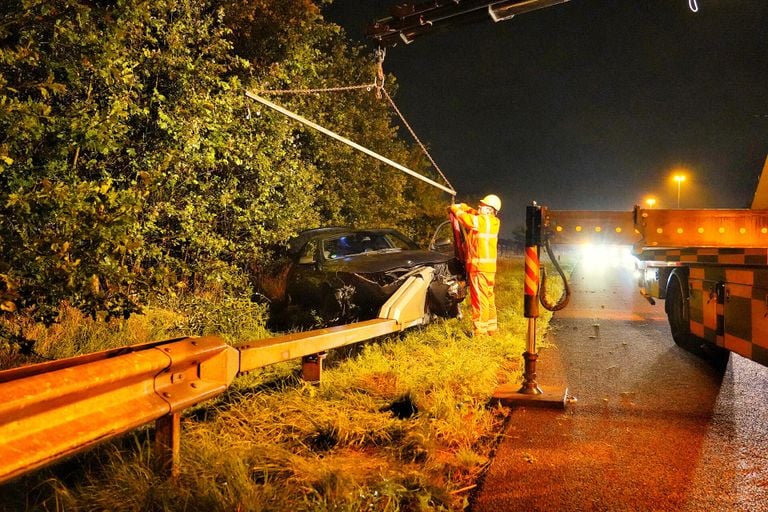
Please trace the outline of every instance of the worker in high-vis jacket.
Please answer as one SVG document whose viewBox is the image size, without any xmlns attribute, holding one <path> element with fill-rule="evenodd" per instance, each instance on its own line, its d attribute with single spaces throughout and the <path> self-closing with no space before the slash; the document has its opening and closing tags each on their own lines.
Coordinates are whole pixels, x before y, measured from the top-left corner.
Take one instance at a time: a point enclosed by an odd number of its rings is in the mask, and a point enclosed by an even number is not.
<svg viewBox="0 0 768 512">
<path fill-rule="evenodd" d="M 498 236 L 500 224 L 497 214 L 501 207 L 501 201 L 498 196 L 492 194 L 484 197 L 476 210 L 463 203 L 451 205 L 450 210 L 464 229 L 466 236 L 466 248 L 465 261 L 469 284 L 474 335 L 495 335 L 498 329 L 494 292 Z"/>
</svg>

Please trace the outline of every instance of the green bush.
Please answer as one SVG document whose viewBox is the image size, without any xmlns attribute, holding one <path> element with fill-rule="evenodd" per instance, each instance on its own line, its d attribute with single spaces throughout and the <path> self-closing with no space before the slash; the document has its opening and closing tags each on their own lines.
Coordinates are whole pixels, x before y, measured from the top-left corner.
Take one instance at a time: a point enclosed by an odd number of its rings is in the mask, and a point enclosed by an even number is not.
<svg viewBox="0 0 768 512">
<path fill-rule="evenodd" d="M 105 2 L 58 0 L 9 0 L 0 4 L 0 134 L 0 314 L 28 316 L 48 324 L 58 321 L 62 300 L 94 318 L 128 317 L 162 295 L 206 291 L 210 276 L 223 276 L 223 292 L 230 297 L 242 297 L 241 286 L 226 287 L 228 279 L 262 267 L 300 230 L 326 224 L 387 225 L 399 226 L 423 241 L 430 223 L 443 215 L 442 194 L 254 103 L 243 95 L 246 89 L 316 87 L 368 83 L 374 74 L 369 57 L 348 43 L 340 28 L 323 20 L 318 5 L 308 0 L 176 0 Z M 336 96 L 282 96 L 281 102 L 379 152 L 423 170 L 426 161 L 398 138 L 391 111 L 369 91 Z"/>
</svg>

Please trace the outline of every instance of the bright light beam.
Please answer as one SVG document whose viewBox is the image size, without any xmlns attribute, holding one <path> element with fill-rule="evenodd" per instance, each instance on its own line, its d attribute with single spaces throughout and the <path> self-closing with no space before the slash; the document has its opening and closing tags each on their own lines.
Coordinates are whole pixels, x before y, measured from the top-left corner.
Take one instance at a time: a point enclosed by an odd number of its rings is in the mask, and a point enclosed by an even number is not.
<svg viewBox="0 0 768 512">
<path fill-rule="evenodd" d="M 592 244 L 588 243 L 580 246 L 581 263 L 585 271 L 593 273 L 603 273 L 609 268 L 624 268 L 631 271 L 636 270 L 636 258 L 632 255 L 630 247 L 610 244 Z"/>
<path fill-rule="evenodd" d="M 692 12 L 696 13 L 699 9 L 697 2 L 697 0 L 689 0 L 689 6 Z"/>
</svg>

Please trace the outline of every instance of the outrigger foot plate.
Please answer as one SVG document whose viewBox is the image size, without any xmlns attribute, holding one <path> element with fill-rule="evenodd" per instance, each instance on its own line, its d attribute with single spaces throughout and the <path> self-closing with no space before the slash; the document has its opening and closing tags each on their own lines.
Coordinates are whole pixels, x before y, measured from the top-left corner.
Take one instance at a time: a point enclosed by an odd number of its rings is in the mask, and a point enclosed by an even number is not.
<svg viewBox="0 0 768 512">
<path fill-rule="evenodd" d="M 537 393 L 521 392 L 520 384 L 505 384 L 497 387 L 492 396 L 493 402 L 498 401 L 501 405 L 510 406 L 524 406 L 554 408 L 564 409 L 567 401 L 568 393 L 567 388 L 541 390 L 537 388 Z"/>
</svg>

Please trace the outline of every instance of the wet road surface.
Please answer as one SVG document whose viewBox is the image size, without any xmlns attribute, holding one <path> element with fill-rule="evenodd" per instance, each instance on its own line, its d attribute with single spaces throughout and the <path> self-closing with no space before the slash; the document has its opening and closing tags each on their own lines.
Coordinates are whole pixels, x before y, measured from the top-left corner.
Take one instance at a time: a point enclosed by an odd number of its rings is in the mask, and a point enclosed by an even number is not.
<svg viewBox="0 0 768 512">
<path fill-rule="evenodd" d="M 732 354 L 726 368 L 719 368 L 678 348 L 673 343 L 661 300 L 653 307 L 639 295 L 630 270 L 617 266 L 596 268 L 581 263 L 572 276 L 572 304 L 556 314 L 547 340 L 557 346 L 540 351 L 538 385 L 549 390 L 566 387 L 577 400 L 563 410 L 515 407 L 499 447 L 472 505 L 474 511 L 768 511 L 768 368 Z"/>
</svg>

